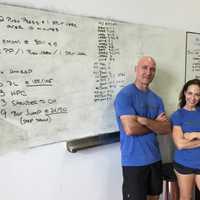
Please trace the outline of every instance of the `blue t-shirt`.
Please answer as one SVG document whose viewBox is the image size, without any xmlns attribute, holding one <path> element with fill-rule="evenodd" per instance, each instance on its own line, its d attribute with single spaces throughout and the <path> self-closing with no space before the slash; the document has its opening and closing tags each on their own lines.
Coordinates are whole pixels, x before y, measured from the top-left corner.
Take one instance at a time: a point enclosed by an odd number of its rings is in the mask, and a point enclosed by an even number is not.
<svg viewBox="0 0 200 200">
<path fill-rule="evenodd" d="M 117 95 L 114 103 L 117 121 L 120 131 L 121 156 L 122 164 L 124 166 L 141 166 L 148 165 L 157 161 L 161 160 L 161 156 L 157 139 L 156 133 L 152 132 L 147 133 L 143 135 L 138 135 L 128 136 L 125 132 L 123 128 L 121 123 L 120 116 L 125 115 L 132 115 L 146 117 L 151 119 L 155 119 L 160 113 L 164 112 L 164 106 L 162 101 L 160 97 L 150 90 L 144 91 L 139 90 L 134 84 L 130 84 L 122 89 Z"/>
<path fill-rule="evenodd" d="M 171 117 L 171 121 L 173 125 L 180 126 L 182 129 L 183 133 L 190 132 L 199 132 L 200 135 L 200 109 L 199 107 L 194 111 L 189 111 L 183 108 L 177 110 L 177 111 L 173 113 Z M 186 149 L 182 149 L 180 150 L 176 149 L 174 155 L 174 160 L 178 163 L 187 167 L 193 168 L 196 169 L 200 169 L 200 147 L 196 147 L 198 148 Z"/>
</svg>

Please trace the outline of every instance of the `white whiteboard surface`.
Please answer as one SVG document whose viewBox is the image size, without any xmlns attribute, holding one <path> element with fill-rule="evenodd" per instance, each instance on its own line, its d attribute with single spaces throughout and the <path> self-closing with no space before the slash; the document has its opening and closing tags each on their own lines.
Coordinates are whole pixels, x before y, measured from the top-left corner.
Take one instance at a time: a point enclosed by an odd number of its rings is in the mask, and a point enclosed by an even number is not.
<svg viewBox="0 0 200 200">
<path fill-rule="evenodd" d="M 134 64 L 141 55 L 151 55 L 156 59 L 158 71 L 152 87 L 159 95 L 163 97 L 168 115 L 176 109 L 178 93 L 184 82 L 185 58 L 185 32 L 163 28 L 119 22 L 110 20 L 67 15 L 32 9 L 0 5 L 0 57 L 1 61 L 0 72 L 0 119 L 1 133 L 0 152 L 8 151 L 15 148 L 29 147 L 67 140 L 87 137 L 117 131 L 113 107 L 113 101 L 117 92 L 128 83 L 132 82 L 134 78 Z"/>
</svg>

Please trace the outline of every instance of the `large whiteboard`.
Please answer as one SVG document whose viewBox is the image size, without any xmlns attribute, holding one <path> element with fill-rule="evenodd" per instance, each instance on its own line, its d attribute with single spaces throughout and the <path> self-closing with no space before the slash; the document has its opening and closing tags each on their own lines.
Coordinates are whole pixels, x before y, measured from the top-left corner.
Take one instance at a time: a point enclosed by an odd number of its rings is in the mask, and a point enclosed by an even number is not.
<svg viewBox="0 0 200 200">
<path fill-rule="evenodd" d="M 68 15 L 45 11 L 4 5 L 0 5 L 0 58 L 1 62 L 0 69 L 0 152 L 23 147 L 27 147 L 96 135 L 117 131 L 113 107 L 113 101 L 117 92 L 128 83 L 132 82 L 134 78 L 134 64 L 141 55 L 151 55 L 156 59 L 158 69 L 156 77 L 152 87 L 164 100 L 168 114 L 175 110 L 177 106 L 177 97 L 184 80 L 185 44 L 185 32 L 158 27 L 120 22 L 110 20 Z"/>
</svg>

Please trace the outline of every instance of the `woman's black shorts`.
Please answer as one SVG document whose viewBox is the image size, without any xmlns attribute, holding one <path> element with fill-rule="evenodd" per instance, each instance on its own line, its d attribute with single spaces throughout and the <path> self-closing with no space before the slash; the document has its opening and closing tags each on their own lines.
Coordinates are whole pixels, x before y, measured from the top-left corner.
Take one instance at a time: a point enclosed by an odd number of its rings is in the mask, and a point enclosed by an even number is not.
<svg viewBox="0 0 200 200">
<path fill-rule="evenodd" d="M 176 162 L 173 162 L 173 166 L 176 171 L 181 174 L 200 174 L 200 169 L 195 169 L 184 166 Z"/>
</svg>

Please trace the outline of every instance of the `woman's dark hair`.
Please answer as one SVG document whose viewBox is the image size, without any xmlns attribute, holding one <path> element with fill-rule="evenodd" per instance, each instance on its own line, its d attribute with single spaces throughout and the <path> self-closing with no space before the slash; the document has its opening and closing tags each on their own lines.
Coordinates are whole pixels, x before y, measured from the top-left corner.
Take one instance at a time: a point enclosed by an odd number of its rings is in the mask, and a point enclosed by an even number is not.
<svg viewBox="0 0 200 200">
<path fill-rule="evenodd" d="M 185 94 L 184 94 L 187 90 L 190 85 L 195 85 L 199 86 L 200 89 L 200 80 L 198 79 L 192 79 L 185 83 L 180 93 L 179 98 L 179 107 L 181 108 L 185 106 L 186 102 L 185 98 Z M 200 101 L 196 106 L 198 106 L 196 107 L 200 106 Z"/>
</svg>

